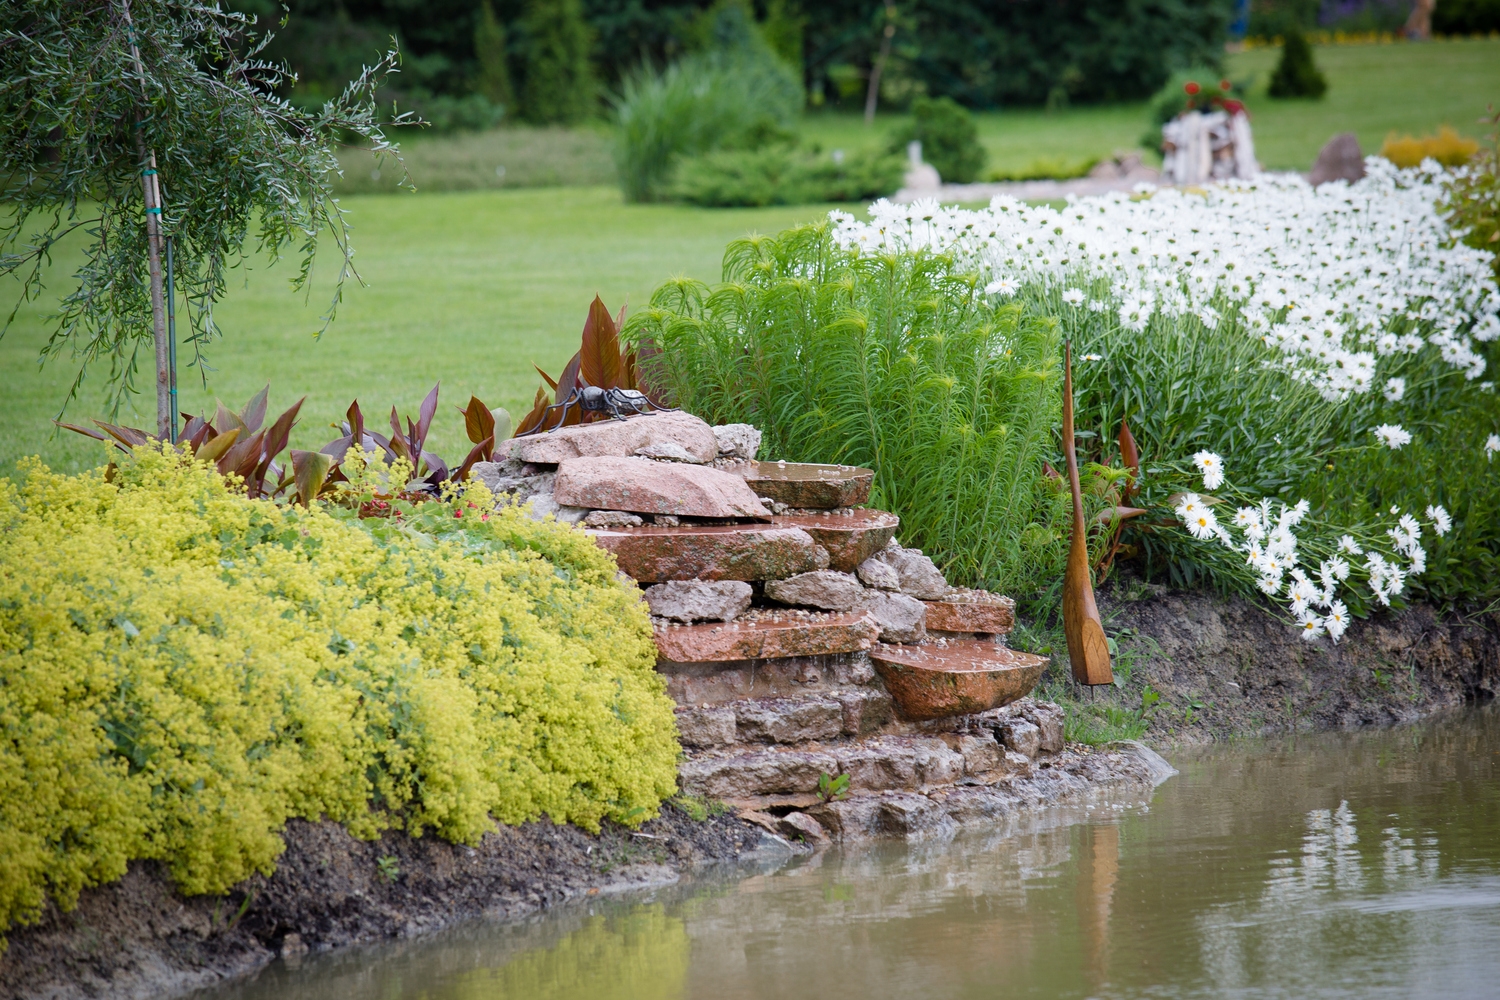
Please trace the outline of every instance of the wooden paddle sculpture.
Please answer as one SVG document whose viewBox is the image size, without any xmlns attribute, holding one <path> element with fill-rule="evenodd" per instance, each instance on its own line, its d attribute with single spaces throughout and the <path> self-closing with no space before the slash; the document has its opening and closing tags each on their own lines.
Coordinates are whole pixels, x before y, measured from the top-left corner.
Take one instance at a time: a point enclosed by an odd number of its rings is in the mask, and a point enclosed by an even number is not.
<svg viewBox="0 0 1500 1000">
<path fill-rule="evenodd" d="M 1063 589 L 1063 621 L 1073 676 L 1076 682 L 1086 685 L 1108 685 L 1113 681 L 1108 647 L 1092 589 L 1087 546 L 1087 537 L 1074 435 L 1073 393 L 1071 375 L 1071 346 L 1069 342 L 1065 347 L 1065 377 L 1062 438 L 1073 504 L 1073 529 Z"/>
</svg>

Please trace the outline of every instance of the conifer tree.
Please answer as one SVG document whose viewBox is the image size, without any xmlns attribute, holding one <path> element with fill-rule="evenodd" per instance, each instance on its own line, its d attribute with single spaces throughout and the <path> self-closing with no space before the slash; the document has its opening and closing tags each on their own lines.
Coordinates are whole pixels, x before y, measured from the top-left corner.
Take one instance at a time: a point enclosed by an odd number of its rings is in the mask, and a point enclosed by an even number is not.
<svg viewBox="0 0 1500 1000">
<path fill-rule="evenodd" d="M 574 123 L 588 116 L 594 109 L 596 89 L 590 58 L 591 34 L 585 21 L 580 0 L 531 0 L 524 22 L 527 47 L 527 61 L 523 108 L 526 119 L 536 123 Z"/>
<path fill-rule="evenodd" d="M 503 107 L 508 115 L 516 113 L 515 98 L 507 65 L 506 32 L 495 14 L 490 0 L 484 0 L 477 15 L 473 39 L 474 51 L 479 68 L 474 89 L 490 101 Z"/>
<path fill-rule="evenodd" d="M 1326 91 L 1327 81 L 1314 62 L 1311 48 L 1300 31 L 1292 27 L 1285 35 L 1280 59 L 1270 81 L 1268 91 L 1270 96 L 1278 98 L 1321 98 Z"/>
</svg>

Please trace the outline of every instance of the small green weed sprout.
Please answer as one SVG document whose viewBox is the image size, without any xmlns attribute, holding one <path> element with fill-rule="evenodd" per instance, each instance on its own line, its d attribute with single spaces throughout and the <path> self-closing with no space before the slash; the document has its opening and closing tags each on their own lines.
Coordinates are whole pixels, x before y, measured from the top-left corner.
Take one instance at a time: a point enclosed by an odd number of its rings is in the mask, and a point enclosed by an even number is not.
<svg viewBox="0 0 1500 1000">
<path fill-rule="evenodd" d="M 377 861 L 377 867 L 380 877 L 389 883 L 393 883 L 399 879 L 401 872 L 398 860 L 395 856 L 381 856 Z"/>
<path fill-rule="evenodd" d="M 837 801 L 847 797 L 850 789 L 850 779 L 848 774 L 841 774 L 835 777 L 824 772 L 819 779 L 817 793 L 819 799 L 824 802 Z"/>
</svg>

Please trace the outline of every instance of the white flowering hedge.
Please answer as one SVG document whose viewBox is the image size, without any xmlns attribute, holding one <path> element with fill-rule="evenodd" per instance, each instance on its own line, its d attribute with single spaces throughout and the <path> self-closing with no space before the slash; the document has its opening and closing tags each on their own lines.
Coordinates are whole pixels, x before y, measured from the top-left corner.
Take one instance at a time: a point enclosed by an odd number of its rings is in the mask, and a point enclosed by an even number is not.
<svg viewBox="0 0 1500 1000">
<path fill-rule="evenodd" d="M 928 250 L 951 255 L 984 276 L 986 293 L 1053 311 L 1081 346 L 1082 386 L 1116 354 L 1130 370 L 1110 385 L 1152 385 L 1154 404 L 1138 399 L 1137 409 L 1171 410 L 1172 361 L 1208 344 L 1210 357 L 1193 357 L 1196 393 L 1210 399 L 1213 380 L 1225 383 L 1211 404 L 1172 411 L 1173 433 L 1158 436 L 1171 449 L 1191 440 L 1248 441 L 1241 454 L 1208 448 L 1155 456 L 1164 468 L 1201 473 L 1204 494 L 1175 490 L 1165 503 L 1198 539 L 1215 542 L 1239 578 L 1287 601 L 1307 637 L 1342 635 L 1348 621 L 1347 588 L 1362 581 L 1373 601 L 1388 605 L 1427 564 L 1419 519 L 1385 503 L 1361 525 L 1303 524 L 1311 505 L 1224 489 L 1226 463 L 1267 491 L 1287 492 L 1362 448 L 1365 467 L 1413 442 L 1413 433 L 1391 415 L 1420 395 L 1421 414 L 1490 406 L 1485 346 L 1500 337 L 1500 298 L 1488 254 L 1460 244 L 1441 214 L 1445 175 L 1435 163 L 1404 171 L 1371 157 L 1364 181 L 1313 188 L 1296 176 L 1271 175 L 1203 190 L 1161 189 L 1070 200 L 1065 207 L 1030 206 L 1002 196 L 982 210 L 876 202 L 866 223 L 838 211 L 831 215 L 836 241 L 867 254 Z M 1441 446 L 1492 457 L 1500 438 L 1455 441 L 1473 428 L 1455 420 Z M 1453 524 L 1447 510 L 1428 496 L 1427 524 L 1440 539 Z M 1213 508 L 1227 503 L 1237 512 L 1223 524 Z M 1135 412 L 1131 424 L 1160 418 L 1156 412 Z"/>
</svg>

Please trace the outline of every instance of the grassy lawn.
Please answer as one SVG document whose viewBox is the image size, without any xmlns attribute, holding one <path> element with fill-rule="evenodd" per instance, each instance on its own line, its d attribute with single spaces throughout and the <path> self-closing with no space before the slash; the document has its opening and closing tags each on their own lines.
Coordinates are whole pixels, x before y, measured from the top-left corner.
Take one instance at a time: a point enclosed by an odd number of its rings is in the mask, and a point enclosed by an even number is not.
<svg viewBox="0 0 1500 1000">
<path fill-rule="evenodd" d="M 326 301 L 320 288 L 308 302 L 288 291 L 291 264 L 251 270 L 232 282 L 218 314 L 227 338 L 212 346 L 208 390 L 194 369 L 181 373 L 182 409 L 198 413 L 217 396 L 236 407 L 269 381 L 273 408 L 307 396 L 294 446 L 316 448 L 337 435 L 327 428 L 356 395 L 375 422 L 394 404 L 411 413 L 434 382 L 442 380 L 444 402 L 436 425 L 435 450 L 446 457 L 467 451 L 461 418 L 449 407 L 477 394 L 491 406 L 527 407 L 539 381 L 533 362 L 556 375 L 576 347 L 588 304 L 597 292 L 612 309 L 643 306 L 660 281 L 677 274 L 717 281 L 725 244 L 751 231 L 771 232 L 824 215 L 827 206 L 722 211 L 669 206 L 625 206 L 616 189 L 598 187 L 348 198 L 361 272 L 370 287 L 349 289 L 337 320 L 320 342 L 311 339 Z M 24 309 L 0 345 L 0 475 L 9 475 L 18 457 L 38 453 L 54 468 L 73 470 L 94 465 L 103 446 L 50 426 L 75 371 L 65 359 L 38 370 L 36 360 L 45 336 L 44 319 L 78 260 L 59 254 L 49 297 Z M 68 411 L 73 421 L 100 414 L 100 380 L 95 379 Z M 126 423 L 149 427 L 155 418 L 151 397 L 137 400 L 139 412 L 121 416 Z M 151 353 L 147 343 L 140 359 L 149 368 Z M 14 284 L 0 282 L 7 296 L 14 296 Z"/>
<path fill-rule="evenodd" d="M 433 381 L 443 380 L 445 401 L 463 402 L 471 392 L 514 411 L 528 403 L 537 383 L 532 362 L 556 373 L 576 345 L 586 305 L 597 291 L 610 306 L 644 304 L 654 286 L 675 273 L 716 280 L 725 243 L 750 231 L 769 232 L 824 215 L 827 206 L 738 210 L 626 205 L 606 182 L 610 174 L 607 133 L 517 128 L 458 138 L 420 137 L 407 144 L 420 195 L 356 195 L 392 184 L 389 169 L 374 180 L 368 158 L 350 159 L 347 188 L 362 272 L 370 287 L 350 289 L 338 320 L 321 343 L 310 338 L 325 302 L 317 289 L 308 303 L 286 290 L 291 267 L 255 268 L 235 279 L 218 315 L 229 337 L 212 348 L 208 389 L 191 369 L 183 372 L 183 408 L 191 413 L 219 396 L 236 406 L 267 381 L 273 385 L 273 405 L 309 396 L 295 444 L 314 447 L 332 436 L 325 428 L 357 394 L 368 412 L 413 408 Z M 1316 57 L 1332 83 L 1325 101 L 1273 102 L 1262 94 L 1276 51 L 1254 51 L 1230 57 L 1231 76 L 1256 79 L 1251 98 L 1259 155 L 1268 167 L 1307 169 L 1322 144 L 1336 131 L 1354 130 L 1366 150 L 1376 150 L 1388 131 L 1428 132 L 1446 122 L 1475 135 L 1473 121 L 1490 101 L 1500 105 L 1500 40 L 1463 40 L 1414 45 L 1319 48 Z M 25 308 L 0 344 L 0 476 L 22 455 L 39 453 L 58 469 L 91 465 L 102 452 L 80 437 L 52 433 L 51 424 L 74 372 L 66 362 L 36 367 L 47 316 L 77 261 L 63 252 L 57 257 L 51 295 Z M 1079 159 L 1134 146 L 1145 126 L 1142 105 L 980 114 L 980 127 L 992 168 L 1018 169 L 1040 159 Z M 871 129 L 856 115 L 810 114 L 803 134 L 830 149 L 882 142 L 900 119 L 883 115 Z M 458 453 L 463 437 L 457 414 L 445 409 L 435 440 L 441 454 Z M 99 382 L 93 381 L 68 413 L 75 420 L 99 413 Z M 125 419 L 149 426 L 150 408 Z M 523 187 L 562 182 L 594 187 Z M 509 190 L 437 191 L 498 186 Z"/>
</svg>

